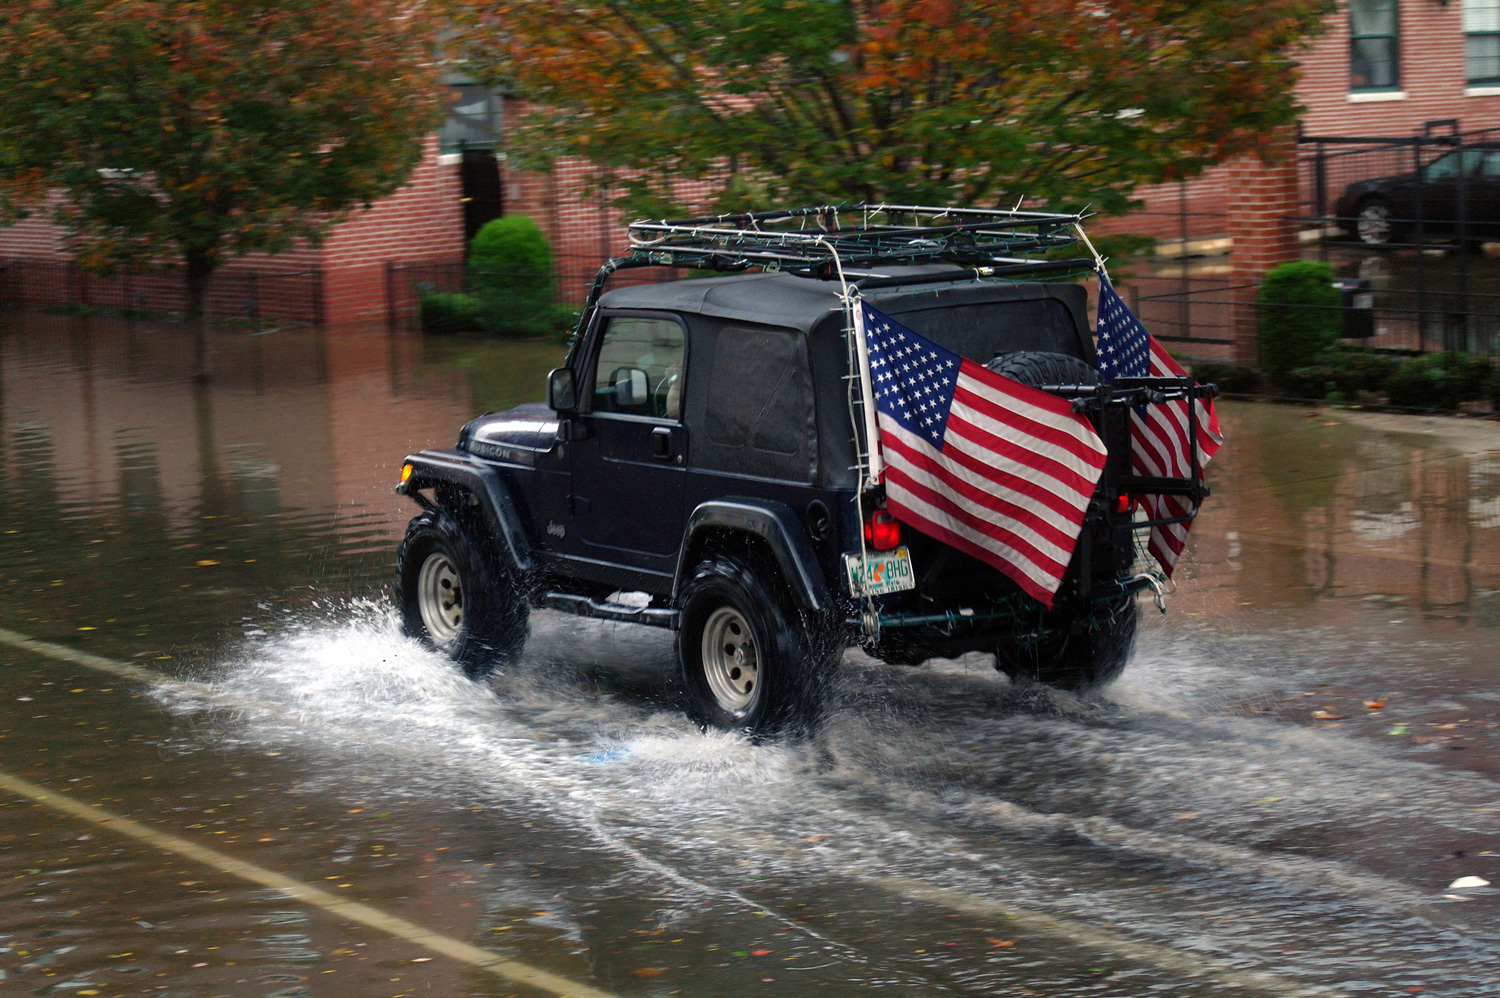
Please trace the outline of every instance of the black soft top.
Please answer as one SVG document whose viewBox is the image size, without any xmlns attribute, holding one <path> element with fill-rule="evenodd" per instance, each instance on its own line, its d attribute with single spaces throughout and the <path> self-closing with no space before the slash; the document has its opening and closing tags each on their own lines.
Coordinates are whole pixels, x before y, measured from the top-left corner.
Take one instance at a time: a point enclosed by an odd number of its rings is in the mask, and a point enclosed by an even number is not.
<svg viewBox="0 0 1500 998">
<path fill-rule="evenodd" d="M 1069 323 L 1049 322 L 1046 339 L 1052 342 L 1017 344 L 1016 348 L 1049 349 L 1094 361 L 1093 341 L 1087 330 L 1086 291 L 1081 285 L 1060 282 L 1014 281 L 1001 278 L 975 278 L 971 272 L 954 270 L 954 281 L 934 283 L 931 278 L 951 267 L 886 267 L 879 270 L 880 287 L 862 290 L 864 299 L 923 334 L 941 341 L 947 339 L 934 325 L 943 325 L 937 314 L 955 308 L 968 312 L 975 306 L 1053 301 L 1052 312 L 1065 312 L 1074 320 Z M 610 309 L 660 309 L 727 320 L 795 328 L 822 335 L 842 328 L 842 322 L 823 321 L 842 310 L 839 283 L 782 273 L 761 273 L 620 287 L 606 292 L 599 301 L 600 307 Z M 886 286 L 887 280 L 904 277 L 920 279 L 909 285 Z"/>
</svg>

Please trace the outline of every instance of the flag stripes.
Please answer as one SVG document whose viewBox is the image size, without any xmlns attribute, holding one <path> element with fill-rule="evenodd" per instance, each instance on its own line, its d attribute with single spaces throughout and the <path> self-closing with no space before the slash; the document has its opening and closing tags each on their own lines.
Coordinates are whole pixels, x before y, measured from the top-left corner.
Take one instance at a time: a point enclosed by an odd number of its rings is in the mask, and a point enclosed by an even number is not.
<svg viewBox="0 0 1500 998">
<path fill-rule="evenodd" d="M 869 306 L 862 303 L 885 473 L 887 509 L 908 525 L 1000 570 L 1036 599 L 1050 606 L 1077 543 L 1085 511 L 1104 467 L 1106 450 L 1088 420 L 1072 412 L 1070 403 L 994 373 L 922 337 Z"/>
</svg>

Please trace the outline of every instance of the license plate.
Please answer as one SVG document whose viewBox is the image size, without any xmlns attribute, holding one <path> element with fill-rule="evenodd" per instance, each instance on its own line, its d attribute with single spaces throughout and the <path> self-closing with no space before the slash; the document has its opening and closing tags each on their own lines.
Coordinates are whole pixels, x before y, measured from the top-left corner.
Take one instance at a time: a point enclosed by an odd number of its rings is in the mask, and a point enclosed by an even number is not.
<svg viewBox="0 0 1500 998">
<path fill-rule="evenodd" d="M 903 547 L 890 552 L 869 555 L 866 559 L 857 553 L 845 554 L 845 563 L 852 593 L 856 595 L 877 595 L 916 588 L 908 549 Z"/>
</svg>

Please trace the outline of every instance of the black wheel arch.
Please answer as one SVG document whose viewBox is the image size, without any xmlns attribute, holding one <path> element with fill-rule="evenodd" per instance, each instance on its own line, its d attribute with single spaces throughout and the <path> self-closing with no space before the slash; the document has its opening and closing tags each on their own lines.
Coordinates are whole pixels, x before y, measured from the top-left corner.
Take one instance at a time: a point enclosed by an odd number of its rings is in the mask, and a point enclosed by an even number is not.
<svg viewBox="0 0 1500 998">
<path fill-rule="evenodd" d="M 786 503 L 755 499 L 726 498 L 704 502 L 695 507 L 687 519 L 678 556 L 672 595 L 675 603 L 681 598 L 683 588 L 698 564 L 706 557 L 720 553 L 765 554 L 775 564 L 798 609 L 823 614 L 833 607 L 834 597 L 801 518 Z"/>
<path fill-rule="evenodd" d="M 529 573 L 535 564 L 529 539 L 510 491 L 498 471 L 457 450 L 435 451 L 425 450 L 406 457 L 404 463 L 413 467 L 413 472 L 406 481 L 397 486 L 397 493 L 410 497 L 426 507 L 427 501 L 419 494 L 421 489 L 451 487 L 463 491 L 473 498 L 495 543 L 496 553 L 508 563 L 508 567 L 519 573 Z"/>
</svg>

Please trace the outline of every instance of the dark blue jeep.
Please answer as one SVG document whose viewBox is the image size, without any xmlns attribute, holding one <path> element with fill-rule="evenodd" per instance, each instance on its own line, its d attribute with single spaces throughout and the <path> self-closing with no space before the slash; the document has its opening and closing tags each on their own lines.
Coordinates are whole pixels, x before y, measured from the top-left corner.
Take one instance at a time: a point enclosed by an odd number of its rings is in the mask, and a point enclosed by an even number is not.
<svg viewBox="0 0 1500 998">
<path fill-rule="evenodd" d="M 1133 531 L 1148 524 L 1133 512 L 1126 402 L 1147 403 L 1187 385 L 1159 385 L 1149 400 L 1099 386 L 1082 285 L 1039 279 L 1080 265 L 1037 257 L 1071 240 L 1077 217 L 995 212 L 944 226 L 918 216 L 913 224 L 829 225 L 829 208 L 668 223 L 633 231 L 638 249 L 607 264 L 589 298 L 565 366 L 549 375 L 548 402 L 480 416 L 462 428 L 455 448 L 409 455 L 398 490 L 423 506 L 398 550 L 396 594 L 406 630 L 451 655 L 477 678 L 520 653 L 532 606 L 675 630 L 687 712 L 702 725 L 761 733 L 815 722 L 841 651 L 860 641 L 886 661 L 903 664 L 984 649 L 1008 675 L 1079 689 L 1108 682 L 1123 669 L 1135 638 L 1136 593 L 1155 579 L 1134 569 Z M 1110 452 L 1062 588 L 1047 609 L 993 567 L 896 522 L 883 508 L 882 489 L 865 476 L 864 402 L 849 316 L 854 295 L 936 343 L 1025 383 L 1080 400 Z M 601 291 L 610 273 L 653 264 L 743 272 Z M 810 217 L 827 248 L 792 239 L 773 223 Z M 1192 498 L 1193 508 L 1207 491 L 1198 477 L 1164 485 Z M 861 580 L 871 564 L 893 576 L 879 586 Z"/>
</svg>

